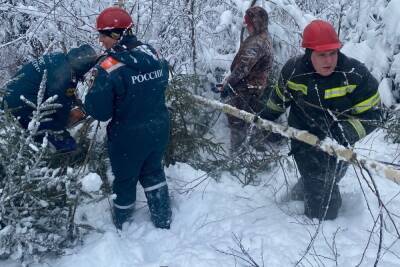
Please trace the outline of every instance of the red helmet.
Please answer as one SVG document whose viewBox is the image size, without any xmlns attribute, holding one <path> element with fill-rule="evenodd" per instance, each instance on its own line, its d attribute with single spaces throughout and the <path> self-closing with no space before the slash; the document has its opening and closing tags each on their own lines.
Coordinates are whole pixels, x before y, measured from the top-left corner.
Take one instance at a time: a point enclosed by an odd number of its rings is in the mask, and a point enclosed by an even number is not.
<svg viewBox="0 0 400 267">
<path fill-rule="evenodd" d="M 131 17 L 124 9 L 117 7 L 109 7 L 102 11 L 99 15 L 96 20 L 96 29 L 99 30 L 122 29 L 127 29 L 132 27 L 133 25 L 133 21 Z"/>
<path fill-rule="evenodd" d="M 302 48 L 308 48 L 315 51 L 323 51 L 337 49 L 341 47 L 341 43 L 335 30 L 331 24 L 325 21 L 321 20 L 314 20 L 304 28 L 303 35 Z"/>
</svg>

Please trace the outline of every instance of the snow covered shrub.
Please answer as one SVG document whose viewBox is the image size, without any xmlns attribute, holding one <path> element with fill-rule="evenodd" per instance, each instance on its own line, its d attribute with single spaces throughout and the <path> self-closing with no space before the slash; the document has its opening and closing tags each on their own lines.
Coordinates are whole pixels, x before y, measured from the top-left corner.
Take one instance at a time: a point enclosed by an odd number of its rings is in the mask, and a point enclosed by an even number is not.
<svg viewBox="0 0 400 267">
<path fill-rule="evenodd" d="M 62 168 L 52 169 L 48 167 L 48 161 L 50 157 L 46 136 L 41 145 L 34 142 L 36 135 L 43 134 L 39 130 L 40 123 L 47 120 L 46 116 L 60 105 L 55 103 L 56 97 L 51 97 L 44 100 L 46 76 L 46 70 L 39 90 L 36 104 L 25 99 L 25 102 L 34 108 L 32 119 L 27 130 L 21 128 L 18 122 L 6 109 L 0 113 L 0 158 L 1 171 L 0 182 L 0 258 L 11 258 L 20 260 L 24 265 L 39 260 L 41 256 L 51 253 L 59 254 L 79 236 L 79 232 L 74 223 L 74 213 L 78 191 L 77 174 L 72 169 Z"/>
<path fill-rule="evenodd" d="M 212 126 L 216 121 L 219 114 L 212 110 L 208 109 L 195 103 L 191 97 L 190 89 L 199 85 L 199 81 L 197 77 L 192 75 L 176 75 L 170 82 L 169 88 L 167 92 L 167 102 L 170 110 L 171 122 L 170 142 L 167 151 L 165 161 L 167 166 L 176 162 L 185 162 L 190 164 L 194 167 L 199 168 L 206 171 L 213 167 L 221 158 L 223 151 L 221 144 L 217 143 L 213 140 L 211 130 Z"/>
<path fill-rule="evenodd" d="M 66 0 L 61 0 L 56 2 L 28 0 L 9 0 L 0 2 L 0 19 L 2 23 L 0 27 L 0 38 L 1 42 L 0 57 L 7 60 L 0 61 L 0 86 L 6 82 L 17 70 L 20 65 L 30 61 L 36 59 L 44 54 L 54 52 L 64 52 L 83 43 L 90 43 L 95 44 L 96 33 L 93 29 L 95 15 L 111 3 L 108 1 L 96 1 L 90 0 L 86 1 Z"/>
<path fill-rule="evenodd" d="M 217 143 L 213 132 L 220 115 L 225 116 L 225 114 L 218 112 L 214 109 L 200 104 L 193 99 L 191 91 L 194 86 L 201 86 L 201 83 L 196 76 L 188 75 L 177 75 L 172 80 L 167 95 L 167 101 L 169 106 L 171 117 L 171 129 L 170 142 L 166 154 L 165 161 L 167 166 L 176 162 L 185 162 L 196 168 L 200 169 L 208 173 L 212 177 L 217 178 L 222 171 L 227 171 L 237 178 L 242 184 L 246 185 L 256 182 L 257 174 L 261 171 L 269 170 L 282 156 L 277 154 L 273 147 L 265 147 L 265 151 L 261 152 L 254 149 L 249 149 L 256 139 L 260 142 L 260 146 L 264 145 L 266 136 L 262 134 L 256 134 L 258 139 L 253 137 L 250 143 L 250 138 L 256 131 L 254 125 L 249 127 L 248 132 L 248 137 L 244 143 L 241 150 L 236 153 L 229 153 L 223 143 Z M 226 140 L 229 140 L 229 132 L 227 132 Z"/>
<path fill-rule="evenodd" d="M 47 163 L 45 159 L 47 151 L 46 147 L 39 147 L 35 144 L 25 142 L 29 137 L 28 133 L 20 127 L 15 119 L 10 114 L 0 113 L 0 161 L 3 171 L 0 178 L 0 258 L 9 258 L 18 259 L 25 263 L 39 259 L 42 255 L 50 253 L 61 253 L 63 248 L 67 246 L 75 239 L 77 233 L 71 220 L 72 210 L 77 189 L 76 177 L 72 170 L 61 174 L 59 169 L 50 169 L 46 167 Z"/>
<path fill-rule="evenodd" d="M 111 167 L 108 155 L 105 134 L 105 129 L 100 129 L 100 123 L 95 123 L 93 119 L 89 119 L 80 127 L 74 135 L 79 147 L 82 151 L 82 155 L 76 160 L 82 160 L 78 164 L 79 167 L 87 167 L 87 171 L 91 172 L 96 173 L 102 178 L 103 184 L 102 192 L 107 193 L 111 193 L 111 186 L 109 182 L 107 177 L 111 170 Z"/>
<path fill-rule="evenodd" d="M 395 111 L 390 114 L 390 116 L 385 116 L 388 117 L 386 124 L 387 133 L 386 138 L 388 140 L 394 143 L 400 143 L 400 113 L 399 111 Z"/>
</svg>

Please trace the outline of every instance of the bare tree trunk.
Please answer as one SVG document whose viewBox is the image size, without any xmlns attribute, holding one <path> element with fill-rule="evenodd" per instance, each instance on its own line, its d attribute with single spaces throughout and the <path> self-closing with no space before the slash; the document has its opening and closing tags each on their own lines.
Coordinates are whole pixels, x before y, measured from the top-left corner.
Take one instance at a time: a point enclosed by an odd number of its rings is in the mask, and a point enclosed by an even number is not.
<svg viewBox="0 0 400 267">
<path fill-rule="evenodd" d="M 236 117 L 250 123 L 254 123 L 257 127 L 279 134 L 288 138 L 297 140 L 313 146 L 323 151 L 332 156 L 338 157 L 340 159 L 348 162 L 356 166 L 361 166 L 366 169 L 374 172 L 400 185 L 400 171 L 388 165 L 372 160 L 360 158 L 353 150 L 344 147 L 336 143 L 329 141 L 320 140 L 318 137 L 306 131 L 299 130 L 288 126 L 284 126 L 271 121 L 265 120 L 258 117 L 258 116 L 211 99 L 209 99 L 196 95 L 191 96 L 195 102 L 212 107 L 232 116 Z"/>
<path fill-rule="evenodd" d="M 135 32 L 137 35 L 139 30 L 140 16 L 140 1 L 137 1 L 137 19 Z"/>
<path fill-rule="evenodd" d="M 345 14 L 344 13 L 344 4 L 342 3 L 341 5 L 339 17 L 338 26 L 338 36 L 340 40 L 340 36 L 342 20 Z"/>
<path fill-rule="evenodd" d="M 193 72 L 196 76 L 197 72 L 197 54 L 196 37 L 196 33 L 195 29 L 196 25 L 195 20 L 195 0 L 187 0 L 188 10 L 187 12 L 190 23 L 190 36 L 192 51 Z"/>
</svg>

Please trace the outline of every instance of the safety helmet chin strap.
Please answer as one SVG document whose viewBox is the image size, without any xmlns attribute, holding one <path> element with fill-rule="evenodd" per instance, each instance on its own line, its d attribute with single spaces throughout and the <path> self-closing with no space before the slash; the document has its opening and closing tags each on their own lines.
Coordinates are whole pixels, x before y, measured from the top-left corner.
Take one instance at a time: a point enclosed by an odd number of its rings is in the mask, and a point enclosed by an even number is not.
<svg viewBox="0 0 400 267">
<path fill-rule="evenodd" d="M 117 42 L 113 45 L 113 49 L 118 48 L 128 49 L 130 48 L 125 45 L 126 44 L 121 44 L 122 40 L 123 42 L 124 37 L 129 36 L 133 36 L 132 28 L 128 28 L 124 30 L 119 38 L 118 40 L 117 38 Z"/>
</svg>

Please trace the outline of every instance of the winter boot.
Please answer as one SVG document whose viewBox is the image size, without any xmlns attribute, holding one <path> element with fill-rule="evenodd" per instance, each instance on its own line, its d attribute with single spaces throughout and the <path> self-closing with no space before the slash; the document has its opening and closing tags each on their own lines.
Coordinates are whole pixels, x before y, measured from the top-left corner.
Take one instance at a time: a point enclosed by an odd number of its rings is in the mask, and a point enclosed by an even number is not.
<svg viewBox="0 0 400 267">
<path fill-rule="evenodd" d="M 165 229 L 169 229 L 170 227 L 172 212 L 171 213 L 169 194 L 167 185 L 160 188 L 145 192 L 149 208 L 151 215 L 151 219 L 155 227 Z"/>
<path fill-rule="evenodd" d="M 305 215 L 311 219 L 316 218 L 321 221 L 326 220 L 333 220 L 337 218 L 340 208 L 342 204 L 342 200 L 339 189 L 337 185 L 335 185 L 331 193 L 329 192 L 323 192 L 323 194 L 318 196 L 313 196 L 311 197 L 306 194 L 305 205 Z"/>
<path fill-rule="evenodd" d="M 113 211 L 113 221 L 117 229 L 122 230 L 122 226 L 132 215 L 133 214 L 134 208 L 132 207 L 125 209 L 118 208 L 114 206 Z"/>
</svg>

